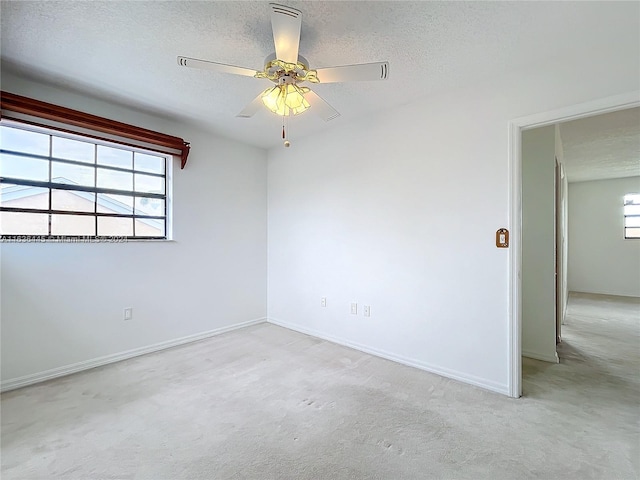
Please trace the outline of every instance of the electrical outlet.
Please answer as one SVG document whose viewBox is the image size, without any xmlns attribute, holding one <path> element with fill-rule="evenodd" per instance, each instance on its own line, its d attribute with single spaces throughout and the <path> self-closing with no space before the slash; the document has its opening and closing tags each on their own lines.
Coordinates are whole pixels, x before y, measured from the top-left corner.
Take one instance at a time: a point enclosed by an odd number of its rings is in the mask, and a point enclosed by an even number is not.
<svg viewBox="0 0 640 480">
<path fill-rule="evenodd" d="M 371 311 L 370 309 L 371 307 L 367 305 L 364 305 L 364 316 L 366 317 L 370 317 L 371 315 Z"/>
<path fill-rule="evenodd" d="M 123 318 L 126 322 L 126 320 L 130 320 L 132 319 L 133 309 L 132 307 L 129 307 L 124 309 L 124 314 Z"/>
<path fill-rule="evenodd" d="M 322 297 L 321 300 L 321 307 L 326 307 L 327 305 L 327 301 L 326 297 Z"/>
<path fill-rule="evenodd" d="M 350 309 L 350 313 L 353 315 L 357 315 L 357 303 L 351 303 Z"/>
</svg>

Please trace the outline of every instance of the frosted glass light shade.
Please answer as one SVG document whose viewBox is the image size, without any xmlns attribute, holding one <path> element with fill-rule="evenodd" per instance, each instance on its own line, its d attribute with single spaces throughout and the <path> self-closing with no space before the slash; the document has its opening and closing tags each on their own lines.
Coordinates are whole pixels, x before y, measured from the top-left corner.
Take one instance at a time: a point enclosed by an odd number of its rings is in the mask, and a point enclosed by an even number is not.
<svg viewBox="0 0 640 480">
<path fill-rule="evenodd" d="M 309 103 L 305 100 L 303 92 L 297 85 L 291 83 L 287 84 L 277 85 L 264 91 L 261 97 L 264 105 L 271 111 L 276 114 L 281 116 L 286 115 L 297 115 L 304 112 L 310 107 Z"/>
</svg>

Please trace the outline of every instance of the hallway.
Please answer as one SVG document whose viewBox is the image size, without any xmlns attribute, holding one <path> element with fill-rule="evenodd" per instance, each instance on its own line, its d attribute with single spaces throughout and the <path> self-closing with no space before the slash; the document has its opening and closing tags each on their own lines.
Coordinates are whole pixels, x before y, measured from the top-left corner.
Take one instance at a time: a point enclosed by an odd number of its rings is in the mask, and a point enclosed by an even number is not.
<svg viewBox="0 0 640 480">
<path fill-rule="evenodd" d="M 562 363 L 594 371 L 603 376 L 613 376 L 637 382 L 640 368 L 640 299 L 632 297 L 611 296 L 571 292 L 568 305 L 565 323 L 562 327 L 562 342 L 558 347 L 558 354 Z"/>
<path fill-rule="evenodd" d="M 611 450 L 622 454 L 637 474 L 640 461 L 640 298 L 570 292 L 565 323 L 562 327 L 562 343 L 558 345 L 559 365 L 523 358 L 523 393 L 525 398 L 551 400 L 553 404 L 566 409 L 567 418 L 572 417 L 572 421 L 566 423 L 566 443 L 588 439 L 588 443 L 610 445 Z M 554 416 L 554 422 L 562 421 L 562 417 Z M 601 451 L 603 458 L 610 454 Z M 575 422 L 582 417 L 582 425 Z"/>
</svg>

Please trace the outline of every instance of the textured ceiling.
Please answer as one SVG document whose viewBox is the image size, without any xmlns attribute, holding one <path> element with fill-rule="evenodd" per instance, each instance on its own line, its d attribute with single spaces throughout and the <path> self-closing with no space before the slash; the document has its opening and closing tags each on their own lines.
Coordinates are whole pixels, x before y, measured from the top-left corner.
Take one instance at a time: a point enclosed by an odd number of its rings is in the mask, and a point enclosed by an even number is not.
<svg viewBox="0 0 640 480">
<path fill-rule="evenodd" d="M 611 113 L 599 115 L 560 124 L 560 135 L 563 147 L 565 172 L 569 182 L 574 182 L 603 179 L 619 178 L 640 175 L 640 108 L 632 108 Z"/>
<path fill-rule="evenodd" d="M 274 50 L 267 2 L 126 1 L 65 1 L 3 1 L 1 15 L 3 70 L 152 113 L 196 123 L 219 134 L 267 149 L 280 143 L 280 119 L 264 109 L 251 119 L 236 118 L 236 114 L 268 85 L 269 81 L 178 67 L 176 57 L 181 55 L 261 70 L 264 58 Z M 595 52 L 637 52 L 639 8 L 637 2 L 618 3 L 614 9 L 611 2 L 305 2 L 281 1 L 302 11 L 301 54 L 309 60 L 311 68 L 389 60 L 391 72 L 387 81 L 316 85 L 313 89 L 342 114 L 327 124 L 309 112 L 291 120 L 289 129 L 292 139 L 347 123 L 369 114 L 449 89 L 492 78 L 507 72 L 578 58 L 585 62 Z"/>
</svg>

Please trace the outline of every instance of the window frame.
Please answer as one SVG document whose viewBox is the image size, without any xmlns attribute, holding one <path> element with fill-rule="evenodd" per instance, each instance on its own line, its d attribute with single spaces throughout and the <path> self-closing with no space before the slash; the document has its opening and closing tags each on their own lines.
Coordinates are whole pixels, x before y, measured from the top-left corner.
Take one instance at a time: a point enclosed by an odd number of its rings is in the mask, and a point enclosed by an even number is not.
<svg viewBox="0 0 640 480">
<path fill-rule="evenodd" d="M 104 241 L 166 241 L 171 239 L 171 183 L 173 163 L 173 155 L 109 140 L 104 140 L 80 133 L 73 133 L 3 118 L 0 125 L 21 130 L 49 135 L 49 155 L 33 154 L 6 149 L 0 144 L 0 153 L 20 157 L 38 159 L 48 162 L 48 181 L 31 180 L 9 177 L 0 177 L 0 183 L 48 189 L 48 208 L 6 207 L 0 204 L 0 211 L 4 212 L 48 214 L 48 235 L 26 233 L 20 234 L 7 234 L 0 232 L 0 240 L 4 242 L 11 241 L 22 242 L 26 240 L 35 241 L 72 241 L 84 240 L 97 242 Z M 87 216 L 94 218 L 94 235 L 52 234 L 52 215 Z M 52 150 L 53 137 L 68 139 L 84 142 L 93 146 L 93 157 L 92 162 L 81 161 L 55 157 Z M 93 211 L 64 210 L 52 209 L 52 195 L 54 190 L 75 191 L 93 194 Z M 93 186 L 87 186 L 54 182 L 52 176 L 52 168 L 54 164 L 72 165 L 92 168 L 94 177 Z M 132 190 L 124 190 L 97 186 L 97 176 L 99 169 L 129 173 L 132 175 Z M 131 213 L 113 213 L 99 212 L 98 194 L 131 196 L 132 200 Z M 98 163 L 98 146 L 102 146 L 132 152 L 131 169 Z M 131 218 L 133 235 L 98 235 L 98 218 Z M 136 153 L 162 158 L 164 162 L 164 174 L 155 173 L 136 169 L 134 157 Z M 135 175 L 144 175 L 163 179 L 164 193 L 140 192 L 135 190 Z M 135 198 L 159 199 L 164 201 L 164 209 L 161 215 L 137 214 Z M 148 236 L 136 235 L 136 224 L 137 220 L 161 220 L 164 228 L 164 236 Z"/>
<path fill-rule="evenodd" d="M 638 206 L 640 210 L 640 192 L 636 193 L 628 193 L 623 196 L 623 231 L 625 240 L 640 240 L 640 236 L 627 236 L 627 229 L 640 229 L 640 227 L 632 226 L 627 226 L 627 218 L 640 218 L 640 213 L 627 214 L 624 207 L 633 205 Z M 627 197 L 637 197 L 629 203 L 627 203 Z"/>
</svg>

